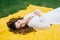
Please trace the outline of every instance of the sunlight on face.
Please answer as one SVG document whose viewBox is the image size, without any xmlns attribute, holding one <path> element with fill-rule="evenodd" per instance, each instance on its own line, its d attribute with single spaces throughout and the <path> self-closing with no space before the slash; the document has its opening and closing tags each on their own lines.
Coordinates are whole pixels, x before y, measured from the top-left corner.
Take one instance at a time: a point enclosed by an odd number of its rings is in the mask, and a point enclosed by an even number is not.
<svg viewBox="0 0 60 40">
<path fill-rule="evenodd" d="M 25 26 L 25 22 L 23 20 L 19 20 L 15 22 L 16 29 L 17 28 L 21 28 Z"/>
</svg>

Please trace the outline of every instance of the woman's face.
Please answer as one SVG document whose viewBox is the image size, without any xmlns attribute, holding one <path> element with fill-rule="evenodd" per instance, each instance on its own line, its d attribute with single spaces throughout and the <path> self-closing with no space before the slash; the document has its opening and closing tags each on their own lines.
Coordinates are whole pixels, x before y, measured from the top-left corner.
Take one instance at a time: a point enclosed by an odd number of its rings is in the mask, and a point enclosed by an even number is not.
<svg viewBox="0 0 60 40">
<path fill-rule="evenodd" d="M 26 25 L 25 21 L 21 20 L 19 20 L 15 22 L 16 29 L 17 28 L 21 28 L 25 26 Z"/>
</svg>

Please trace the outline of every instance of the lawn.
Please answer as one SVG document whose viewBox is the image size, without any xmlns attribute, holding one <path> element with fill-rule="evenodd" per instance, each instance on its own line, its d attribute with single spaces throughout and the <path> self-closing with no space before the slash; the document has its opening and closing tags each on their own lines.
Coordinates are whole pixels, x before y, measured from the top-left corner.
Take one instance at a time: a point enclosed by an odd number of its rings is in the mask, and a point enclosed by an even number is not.
<svg viewBox="0 0 60 40">
<path fill-rule="evenodd" d="M 0 0 L 0 18 L 7 16 L 11 14 L 13 14 L 18 11 L 23 9 L 27 9 L 25 8 L 30 4 L 37 5 L 38 6 L 42 6 L 54 8 L 60 7 L 60 0 Z"/>
</svg>

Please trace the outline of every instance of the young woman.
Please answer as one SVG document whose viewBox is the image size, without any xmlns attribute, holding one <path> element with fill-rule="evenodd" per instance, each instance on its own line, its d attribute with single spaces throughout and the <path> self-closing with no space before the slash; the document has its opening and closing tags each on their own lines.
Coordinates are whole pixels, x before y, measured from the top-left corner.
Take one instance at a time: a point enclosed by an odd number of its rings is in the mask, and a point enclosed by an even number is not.
<svg viewBox="0 0 60 40">
<path fill-rule="evenodd" d="M 50 28 L 50 24 L 60 24 L 60 7 L 55 9 L 54 9 L 46 13 L 42 13 L 40 10 L 36 10 L 33 12 L 25 16 L 23 17 L 25 18 L 13 18 L 9 20 L 11 21 L 7 22 L 8 27 L 13 30 L 15 30 L 20 29 L 22 32 L 21 28 L 22 30 L 23 28 L 26 33 L 29 29 L 29 31 L 31 31 L 35 29 L 45 29 Z M 26 31 L 27 28 L 28 30 Z"/>
</svg>

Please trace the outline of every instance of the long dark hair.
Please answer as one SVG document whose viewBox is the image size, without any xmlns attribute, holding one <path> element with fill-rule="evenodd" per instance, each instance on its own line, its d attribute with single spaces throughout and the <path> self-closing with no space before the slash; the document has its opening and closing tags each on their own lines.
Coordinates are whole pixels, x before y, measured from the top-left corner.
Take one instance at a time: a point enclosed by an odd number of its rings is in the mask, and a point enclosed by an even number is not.
<svg viewBox="0 0 60 40">
<path fill-rule="evenodd" d="M 27 25 L 25 25 L 25 27 L 17 29 L 15 26 L 15 22 L 24 18 L 11 18 L 7 23 L 7 25 L 10 31 L 16 33 L 26 34 L 34 31 L 35 32 L 37 31 L 35 30 L 31 27 L 30 27 Z"/>
</svg>

